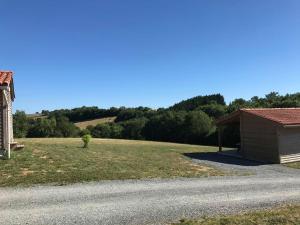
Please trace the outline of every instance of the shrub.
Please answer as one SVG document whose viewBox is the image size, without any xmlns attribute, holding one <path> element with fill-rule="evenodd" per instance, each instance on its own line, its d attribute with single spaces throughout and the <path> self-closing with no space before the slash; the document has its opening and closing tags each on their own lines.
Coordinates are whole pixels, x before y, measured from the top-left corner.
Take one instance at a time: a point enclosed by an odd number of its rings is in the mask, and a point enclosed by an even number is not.
<svg viewBox="0 0 300 225">
<path fill-rule="evenodd" d="M 91 139 L 92 138 L 90 134 L 86 134 L 82 136 L 82 140 L 84 144 L 83 148 L 88 148 L 89 143 Z"/>
</svg>

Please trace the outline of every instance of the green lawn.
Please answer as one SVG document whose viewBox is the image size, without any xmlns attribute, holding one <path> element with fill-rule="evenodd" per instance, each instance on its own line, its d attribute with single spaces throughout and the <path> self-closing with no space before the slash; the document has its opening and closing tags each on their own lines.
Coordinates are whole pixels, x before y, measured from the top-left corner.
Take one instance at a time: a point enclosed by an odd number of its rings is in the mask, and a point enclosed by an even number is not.
<svg viewBox="0 0 300 225">
<path fill-rule="evenodd" d="M 195 164 L 190 160 L 182 155 L 182 153 L 195 152 L 216 151 L 216 147 L 210 147 L 153 142 L 103 139 L 92 139 L 89 149 L 83 149 L 81 139 L 70 138 L 64 139 L 55 138 L 57 139 L 21 139 L 17 142 L 25 144 L 25 148 L 20 151 L 12 152 L 12 158 L 9 160 L 0 160 L 0 186 L 28 185 L 50 183 L 58 185 L 63 184 L 87 181 L 122 179 L 161 178 L 184 177 L 194 177 L 220 175 L 224 175 L 224 173 L 208 166 Z"/>
<path fill-rule="evenodd" d="M 300 205 L 295 206 L 287 206 L 275 209 L 266 210 L 255 212 L 244 214 L 226 216 L 222 216 L 209 218 L 202 218 L 196 221 L 182 221 L 175 225 L 300 225 Z"/>
<path fill-rule="evenodd" d="M 287 166 L 293 168 L 300 169 L 300 162 L 293 162 L 295 163 L 290 163 L 284 164 Z"/>
</svg>

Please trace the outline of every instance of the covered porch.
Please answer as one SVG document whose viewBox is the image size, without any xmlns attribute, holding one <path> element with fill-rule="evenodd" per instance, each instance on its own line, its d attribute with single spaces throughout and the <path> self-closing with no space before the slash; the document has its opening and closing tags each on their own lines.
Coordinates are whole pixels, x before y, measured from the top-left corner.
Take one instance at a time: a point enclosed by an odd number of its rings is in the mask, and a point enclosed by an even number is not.
<svg viewBox="0 0 300 225">
<path fill-rule="evenodd" d="M 238 111 L 234 113 L 233 113 L 218 120 L 216 123 L 217 128 L 218 132 L 218 142 L 219 154 L 220 154 L 233 157 L 242 158 L 242 155 L 240 154 L 241 146 L 241 131 L 240 133 L 241 127 L 241 119 L 240 112 Z M 228 146 L 225 149 L 224 146 Z"/>
</svg>

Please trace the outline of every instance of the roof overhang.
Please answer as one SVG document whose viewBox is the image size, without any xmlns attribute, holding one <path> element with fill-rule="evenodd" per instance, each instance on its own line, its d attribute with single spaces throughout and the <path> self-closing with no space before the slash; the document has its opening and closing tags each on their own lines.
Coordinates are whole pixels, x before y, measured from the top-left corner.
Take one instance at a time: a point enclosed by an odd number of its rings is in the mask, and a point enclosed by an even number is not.
<svg viewBox="0 0 300 225">
<path fill-rule="evenodd" d="M 0 90 L 6 90 L 10 91 L 11 101 L 14 101 L 15 97 L 14 85 L 13 76 L 13 72 L 11 71 L 0 71 Z"/>
<path fill-rule="evenodd" d="M 260 115 L 258 115 L 252 112 L 254 110 L 258 110 L 256 109 L 240 109 L 236 111 L 219 119 L 216 121 L 216 125 L 219 126 L 225 125 L 227 124 L 240 122 L 241 114 L 243 113 L 247 113 L 260 118 L 263 119 L 267 120 L 277 125 L 278 126 L 285 128 L 300 128 L 300 123 L 297 122 L 299 121 L 295 121 L 295 123 L 284 123 L 280 121 L 277 121 L 271 118 L 268 118 L 264 116 Z M 295 108 L 291 109 L 288 110 L 295 110 L 297 109 Z M 274 110 L 283 110 L 281 109 L 271 109 Z M 265 110 L 263 109 L 257 109 L 260 110 Z M 298 111 L 300 109 L 298 108 L 297 108 Z M 265 109 L 268 110 L 270 109 Z"/>
<path fill-rule="evenodd" d="M 292 124 L 290 125 L 283 125 L 283 128 L 300 128 L 300 124 Z"/>
<path fill-rule="evenodd" d="M 216 121 L 216 125 L 219 126 L 228 124 L 232 123 L 236 123 L 240 122 L 240 120 L 241 110 L 237 110 L 239 111 L 236 111 L 230 114 L 223 117 L 222 117 Z"/>
</svg>

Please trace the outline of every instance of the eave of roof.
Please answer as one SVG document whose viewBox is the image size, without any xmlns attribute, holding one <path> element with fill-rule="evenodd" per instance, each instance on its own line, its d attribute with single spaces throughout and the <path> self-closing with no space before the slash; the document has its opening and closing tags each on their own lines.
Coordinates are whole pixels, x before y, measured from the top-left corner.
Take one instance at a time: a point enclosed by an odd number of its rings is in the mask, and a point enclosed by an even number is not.
<svg viewBox="0 0 300 225">
<path fill-rule="evenodd" d="M 239 119 L 242 112 L 248 113 L 255 116 L 268 120 L 285 127 L 295 127 L 300 126 L 300 108 L 252 108 L 250 109 L 241 109 L 230 114 L 216 121 L 217 126 L 218 125 L 223 125 Z"/>
<path fill-rule="evenodd" d="M 13 79 L 13 72 L 11 71 L 0 71 L 0 85 L 2 86 L 6 86 L 10 85 Z"/>
<path fill-rule="evenodd" d="M 216 125 L 222 125 L 226 124 L 231 123 L 240 119 L 240 116 L 241 110 L 238 110 L 232 113 L 222 117 L 217 120 L 216 121 Z"/>
<path fill-rule="evenodd" d="M 15 99 L 15 95 L 13 79 L 13 72 L 11 71 L 0 71 L 0 86 L 6 86 L 4 87 L 10 86 L 11 95 L 11 99 L 13 100 Z"/>
</svg>

